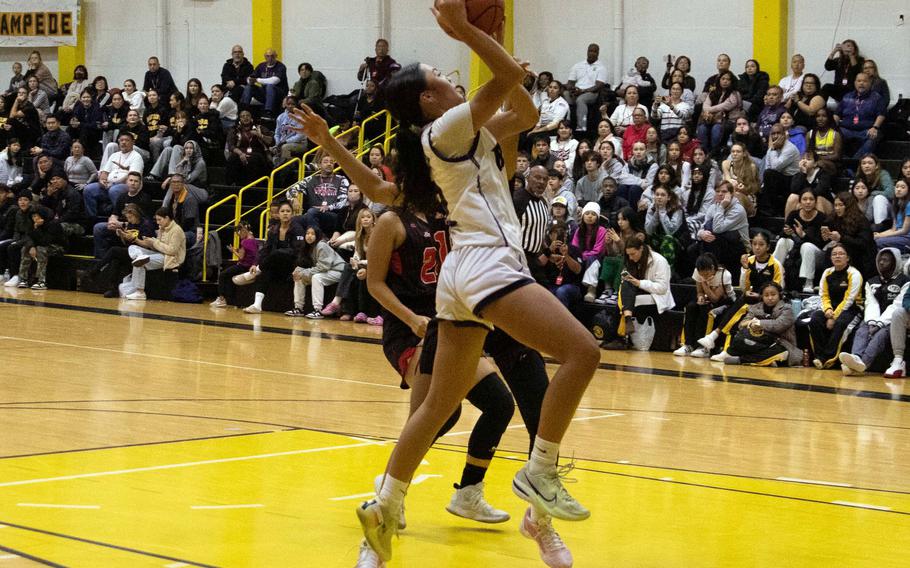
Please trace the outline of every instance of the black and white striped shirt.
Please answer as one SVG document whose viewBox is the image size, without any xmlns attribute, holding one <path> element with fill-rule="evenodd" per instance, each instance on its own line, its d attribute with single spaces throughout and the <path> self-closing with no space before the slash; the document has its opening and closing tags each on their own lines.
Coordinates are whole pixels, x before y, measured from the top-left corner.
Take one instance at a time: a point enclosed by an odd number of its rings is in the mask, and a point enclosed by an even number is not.
<svg viewBox="0 0 910 568">
<path fill-rule="evenodd" d="M 518 190 L 513 197 L 516 213 L 519 219 L 522 232 L 522 247 L 525 252 L 531 254 L 540 254 L 543 250 L 549 222 L 550 212 L 546 200 L 535 196 L 525 190 Z"/>
</svg>

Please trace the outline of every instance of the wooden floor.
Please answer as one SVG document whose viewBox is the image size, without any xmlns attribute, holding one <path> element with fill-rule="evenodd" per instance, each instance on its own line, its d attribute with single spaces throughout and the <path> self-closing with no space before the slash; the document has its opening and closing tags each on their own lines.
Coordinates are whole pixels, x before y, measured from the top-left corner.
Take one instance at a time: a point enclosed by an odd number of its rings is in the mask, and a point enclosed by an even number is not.
<svg viewBox="0 0 910 568">
<path fill-rule="evenodd" d="M 334 321 L 290 320 L 274 313 L 255 316 L 197 305 L 109 300 L 86 294 L 0 289 L 0 568 L 45 564 L 71 566 L 353 566 L 360 534 L 353 508 L 370 492 L 407 414 L 407 397 L 382 355 L 377 328 Z M 563 456 L 577 460 L 571 491 L 594 512 L 588 522 L 556 524 L 580 567 L 844 566 L 903 567 L 910 565 L 910 391 L 907 381 L 842 377 L 838 371 L 731 368 L 701 360 L 679 360 L 665 354 L 603 352 L 602 364 L 563 445 Z M 476 413 L 466 404 L 461 422 L 427 456 L 408 495 L 408 527 L 396 542 L 394 567 L 538 566 L 536 546 L 518 535 L 517 521 L 525 507 L 509 490 L 528 438 L 516 415 L 487 478 L 487 500 L 514 516 L 504 525 L 479 525 L 451 516 L 444 510 L 461 470 L 468 433 Z"/>
</svg>

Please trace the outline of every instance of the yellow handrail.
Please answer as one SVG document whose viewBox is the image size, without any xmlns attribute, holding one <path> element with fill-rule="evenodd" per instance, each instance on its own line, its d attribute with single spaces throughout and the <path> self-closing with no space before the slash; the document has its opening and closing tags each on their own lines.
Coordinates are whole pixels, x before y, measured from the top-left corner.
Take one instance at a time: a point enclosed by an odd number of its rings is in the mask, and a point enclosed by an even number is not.
<svg viewBox="0 0 910 568">
<path fill-rule="evenodd" d="M 210 231 L 210 213 L 216 208 L 231 200 L 238 200 L 238 194 L 231 194 L 207 208 L 205 215 L 204 233 L 203 237 L 204 241 L 203 246 L 203 257 L 202 280 L 207 281 L 207 265 L 206 258 L 207 254 L 208 238 Z M 220 230 L 221 227 L 215 231 Z"/>
<path fill-rule="evenodd" d="M 248 184 L 239 190 L 237 194 L 237 201 L 235 205 L 235 213 L 232 225 L 237 226 L 243 216 L 242 212 L 243 196 L 246 191 L 257 188 L 261 181 L 265 181 L 267 185 L 271 179 L 267 176 L 263 176 Z M 239 236 L 235 233 L 233 242 L 233 246 L 235 247 L 239 246 Z M 216 230 L 221 230 L 225 225 Z"/>
<path fill-rule="evenodd" d="M 206 211 L 205 231 L 206 247 L 209 230 L 209 215 L 211 210 L 233 198 L 238 200 L 235 204 L 235 213 L 233 222 L 223 225 L 214 231 L 218 231 L 231 224 L 235 226 L 246 216 L 262 208 L 260 215 L 260 222 L 259 239 L 265 238 L 267 226 L 267 217 L 271 202 L 277 197 L 286 193 L 289 188 L 285 188 L 279 192 L 275 193 L 275 179 L 278 172 L 289 168 L 296 164 L 298 168 L 298 181 L 305 179 L 305 169 L 308 157 L 322 148 L 317 146 L 305 152 L 300 158 L 294 158 L 272 170 L 268 177 L 263 177 L 244 187 L 235 195 L 229 196 L 210 207 Z M 334 136 L 336 139 L 357 132 L 358 136 L 358 158 L 368 153 L 370 147 L 380 139 L 384 139 L 384 147 L 387 153 L 398 126 L 392 126 L 392 117 L 388 111 L 383 110 L 369 117 L 363 123 L 354 126 Z M 245 212 L 242 211 L 243 193 L 252 188 L 264 179 L 267 180 L 267 199 Z M 364 141 L 365 135 L 363 125 L 373 120 L 377 120 L 382 117 L 386 118 L 386 125 L 385 132 L 371 141 Z M 203 272 L 203 280 L 207 275 L 204 267 Z M 235 247 L 239 244 L 235 235 Z"/>
<path fill-rule="evenodd" d="M 384 115 L 386 119 L 386 127 L 385 131 L 388 132 L 390 128 L 392 118 L 390 114 L 387 110 L 383 110 L 363 120 L 360 125 L 361 130 L 360 131 L 358 141 L 358 148 L 363 148 L 365 141 L 366 125 L 373 120 L 377 120 Z"/>
<path fill-rule="evenodd" d="M 273 196 L 275 178 L 277 173 L 299 162 L 302 163 L 302 158 L 294 158 L 272 170 L 268 180 L 268 187 L 266 204 L 271 203 Z M 297 172 L 303 171 L 300 167 Z M 298 181 L 300 180 L 298 172 Z"/>
</svg>

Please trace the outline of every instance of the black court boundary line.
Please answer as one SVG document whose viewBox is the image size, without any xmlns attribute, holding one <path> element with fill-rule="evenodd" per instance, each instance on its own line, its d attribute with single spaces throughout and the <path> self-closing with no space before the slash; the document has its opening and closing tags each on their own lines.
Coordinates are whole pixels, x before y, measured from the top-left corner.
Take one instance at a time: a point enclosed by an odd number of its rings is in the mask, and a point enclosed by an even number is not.
<svg viewBox="0 0 910 568">
<path fill-rule="evenodd" d="M 66 566 L 61 564 L 32 555 L 6 546 L 0 545 L 0 550 L 32 561 L 40 564 L 57 568 L 66 568 Z"/>
<path fill-rule="evenodd" d="M 712 490 L 716 490 L 774 498 L 784 499 L 859 510 L 882 513 L 889 513 L 910 516 L 910 511 L 884 510 L 840 504 L 829 501 L 740 489 L 716 486 L 707 484 L 674 480 L 664 480 L 649 476 L 607 471 L 582 467 L 575 467 L 576 470 L 593 473 L 663 483 L 668 483 Z M 495 455 L 493 459 L 498 459 L 521 463 L 525 458 Z M 435 445 L 430 448 L 454 453 L 463 454 L 466 453 L 460 449 L 441 447 Z M 798 484 L 820 488 L 850 490 L 861 489 L 855 487 L 843 488 L 806 484 Z M 727 474 L 711 474 L 727 477 L 743 477 Z M 778 480 L 772 480 L 765 478 L 751 478 L 762 480 L 774 481 L 784 483 Z M 595 460 L 584 460 L 602 463 L 614 463 Z M 652 467 L 652 469 L 666 469 L 664 468 Z M 621 465 L 631 465 L 629 464 L 617 464 Z"/>
<path fill-rule="evenodd" d="M 84 543 L 149 557 L 181 563 L 202 568 L 218 568 L 217 566 L 164 555 L 132 548 L 62 533 L 23 525 L 9 522 L 0 519 L 0 523 L 9 527 L 45 535 Z"/>
<path fill-rule="evenodd" d="M 145 319 L 249 331 L 255 331 L 294 336 L 321 338 L 359 343 L 381 345 L 381 339 L 353 336 L 328 332 L 303 330 L 230 322 L 222 322 L 182 316 L 176 316 L 72 305 L 13 298 L 0 297 L 0 303 L 30 306 Z M 880 391 L 870 391 L 820 385 L 734 376 L 727 376 L 691 371 L 671 370 L 605 363 L 599 363 L 599 369 L 603 370 L 698 380 L 704 380 L 750 386 L 846 396 L 900 402 L 910 402 L 910 395 L 904 394 L 899 395 Z M 553 359 L 547 359 L 547 363 L 554 363 Z"/>
<path fill-rule="evenodd" d="M 60 404 L 142 403 L 153 402 L 250 402 L 275 403 L 335 403 L 358 404 L 391 404 L 395 405 L 410 404 L 409 400 L 341 399 L 282 399 L 260 398 L 176 398 L 120 399 L 49 400 L 40 401 L 0 402 L 0 412 L 6 407 L 14 408 L 23 405 Z M 763 420 L 817 424 L 903 430 L 910 430 L 910 427 L 877 424 L 857 423 L 829 420 L 817 420 L 802 418 L 702 412 L 615 408 L 607 408 L 587 406 L 579 406 L 579 410 L 606 412 L 620 412 L 646 414 L 665 414 Z"/>
<path fill-rule="evenodd" d="M 186 442 L 213 440 L 248 436 L 273 433 L 273 431 L 261 431 L 257 432 L 219 435 L 190 438 L 135 443 L 96 447 L 62 450 L 24 454 L 0 456 L 0 460 L 33 457 L 47 456 L 103 450 L 172 444 Z"/>
<path fill-rule="evenodd" d="M 212 420 L 239 423 L 245 423 L 263 426 L 273 426 L 281 428 L 285 430 L 296 430 L 301 428 L 296 426 L 264 422 L 210 416 L 190 415 L 174 413 L 167 413 L 144 411 L 137 411 L 110 409 L 43 407 L 2 406 L 0 411 L 11 410 L 36 410 L 59 411 L 86 412 L 99 412 L 163 416 L 195 419 Z"/>
<path fill-rule="evenodd" d="M 274 431 L 256 432 L 161 441 L 56 451 L 20 455 L 0 456 L 0 460 L 6 459 L 52 455 L 140 446 L 157 445 L 274 433 Z M 653 465 L 629 462 L 625 463 L 594 458 L 579 458 L 591 462 L 674 471 L 785 483 L 798 483 L 767 477 L 709 471 L 660 465 Z M 0 406 L 0 411 L 8 409 L 82 411 L 161 415 L 161 413 L 104 409 L 85 409 L 34 407 Z M 396 439 L 324 430 L 316 428 L 289 426 L 283 432 L 301 430 L 351 437 L 368 438 L 384 441 L 391 441 Z M 779 419 L 775 418 L 704 413 L 672 412 L 674 414 L 691 414 L 723 417 L 786 420 L 824 424 L 842 424 L 835 422 L 829 422 L 798 419 Z M 403 404 L 408 401 L 371 401 L 283 399 L 278 402 L 358 402 Z M 851 485 L 848 489 L 904 495 L 910 495 L 910 491 L 863 487 Z M 620 409 L 608 409 L 593 407 L 579 407 L 579 409 L 609 412 L 631 412 L 650 413 L 665 412 L 659 411 Z M 239 420 L 176 414 L 165 414 L 169 416 L 196 418 L 206 418 L 239 422 Z M 829 487 L 828 485 L 813 483 L 799 483 L 819 487 Z M 846 423 L 849 426 L 877 427 L 873 425 L 854 424 Z M 123 402 L 114 400 L 106 401 L 67 401 L 72 402 Z M 443 444 L 461 448 L 466 446 L 441 442 Z M 188 401 L 209 400 L 207 399 L 175 399 Z M 129 399 L 133 402 L 143 402 L 143 399 Z M 168 399 L 149 399 L 153 402 Z M 236 399 L 212 399 L 230 401 Z M 249 399 L 256 401 L 273 399 Z M 906 428 L 882 426 L 882 428 Z M 516 453 L 521 451 L 507 450 Z"/>
</svg>

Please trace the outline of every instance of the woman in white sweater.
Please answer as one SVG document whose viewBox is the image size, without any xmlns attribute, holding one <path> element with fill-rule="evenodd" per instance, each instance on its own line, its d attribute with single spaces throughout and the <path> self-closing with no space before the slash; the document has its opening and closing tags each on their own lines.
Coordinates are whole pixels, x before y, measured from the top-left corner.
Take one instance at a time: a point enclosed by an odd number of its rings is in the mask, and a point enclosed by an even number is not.
<svg viewBox="0 0 910 568">
<path fill-rule="evenodd" d="M 618 306 L 621 316 L 617 332 L 619 338 L 602 346 L 606 349 L 613 350 L 627 349 L 628 344 L 627 338 L 633 333 L 636 322 L 640 322 L 649 313 L 661 314 L 676 306 L 670 288 L 671 270 L 669 264 L 665 258 L 653 250 L 638 236 L 633 236 L 626 242 L 624 269 L 621 275 L 622 279 L 619 295 Z"/>
</svg>

